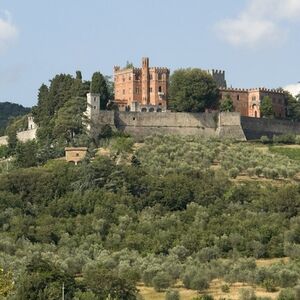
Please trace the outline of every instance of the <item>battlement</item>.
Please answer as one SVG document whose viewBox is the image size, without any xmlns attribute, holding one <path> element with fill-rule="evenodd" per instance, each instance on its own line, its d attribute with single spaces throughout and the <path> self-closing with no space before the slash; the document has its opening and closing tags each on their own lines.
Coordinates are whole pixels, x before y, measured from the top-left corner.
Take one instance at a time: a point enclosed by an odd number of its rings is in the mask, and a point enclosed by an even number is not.
<svg viewBox="0 0 300 300">
<path fill-rule="evenodd" d="M 213 75 L 220 75 L 225 76 L 225 71 L 223 70 L 219 70 L 211 69 L 213 70 L 208 70 L 208 74 L 209 73 Z"/>
<path fill-rule="evenodd" d="M 226 88 L 222 87 L 218 89 L 222 92 L 227 92 L 225 91 L 232 92 L 247 92 L 250 90 L 243 88 Z"/>
<path fill-rule="evenodd" d="M 170 70 L 166 67 L 152 67 L 148 70 L 153 71 L 156 73 L 163 74 L 169 74 L 170 72 Z"/>
<path fill-rule="evenodd" d="M 284 91 L 280 89 L 269 89 L 264 87 L 256 88 L 247 88 L 249 89 L 241 88 L 224 88 L 222 87 L 218 89 L 222 92 L 227 92 L 225 91 L 232 92 L 264 92 L 271 93 L 284 94 Z"/>
</svg>

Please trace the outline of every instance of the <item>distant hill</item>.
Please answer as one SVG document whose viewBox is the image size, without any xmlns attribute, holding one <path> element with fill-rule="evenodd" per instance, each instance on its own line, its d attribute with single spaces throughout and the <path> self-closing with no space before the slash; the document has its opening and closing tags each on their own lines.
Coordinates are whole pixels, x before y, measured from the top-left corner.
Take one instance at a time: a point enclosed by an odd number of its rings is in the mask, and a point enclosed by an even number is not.
<svg viewBox="0 0 300 300">
<path fill-rule="evenodd" d="M 31 109 L 29 108 L 24 107 L 21 105 L 13 103 L 7 102 L 0 102 L 0 136 L 3 135 L 9 119 L 12 117 L 21 116 L 19 115 L 24 115 L 30 112 Z"/>
</svg>

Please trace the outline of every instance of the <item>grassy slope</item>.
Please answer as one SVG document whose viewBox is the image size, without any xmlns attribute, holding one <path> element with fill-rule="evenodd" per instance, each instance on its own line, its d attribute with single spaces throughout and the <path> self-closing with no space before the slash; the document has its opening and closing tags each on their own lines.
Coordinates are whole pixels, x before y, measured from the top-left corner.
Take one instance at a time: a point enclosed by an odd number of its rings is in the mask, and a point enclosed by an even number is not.
<svg viewBox="0 0 300 300">
<path fill-rule="evenodd" d="M 256 295 L 260 297 L 269 297 L 272 299 L 276 299 L 280 291 L 273 293 L 266 292 L 266 290 L 260 287 L 255 287 L 241 283 L 235 283 L 230 286 L 230 292 L 226 293 L 222 292 L 221 288 L 224 282 L 220 280 L 215 280 L 211 282 L 209 289 L 202 292 L 201 294 L 208 294 L 212 295 L 216 299 L 226 299 L 239 300 L 239 290 L 247 288 L 254 288 Z M 152 287 L 146 287 L 142 284 L 137 287 L 145 300 L 165 300 L 165 292 L 156 292 Z M 197 291 L 189 290 L 184 288 L 180 282 L 173 288 L 179 291 L 182 300 L 191 300 L 198 295 Z M 282 261 L 286 263 L 290 260 L 287 258 L 282 259 L 261 259 L 256 261 L 257 267 L 264 267 L 279 263 Z"/>
</svg>

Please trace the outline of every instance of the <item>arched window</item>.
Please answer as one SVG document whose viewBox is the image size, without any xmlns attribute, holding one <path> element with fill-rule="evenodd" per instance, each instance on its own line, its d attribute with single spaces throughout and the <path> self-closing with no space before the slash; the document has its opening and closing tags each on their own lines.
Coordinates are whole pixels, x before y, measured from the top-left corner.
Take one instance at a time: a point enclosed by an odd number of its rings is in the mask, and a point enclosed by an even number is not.
<svg viewBox="0 0 300 300">
<path fill-rule="evenodd" d="M 162 92 L 162 87 L 160 86 L 159 85 L 158 92 Z"/>
<path fill-rule="evenodd" d="M 149 107 L 149 112 L 154 112 L 154 108 L 152 106 L 150 109 Z"/>
</svg>

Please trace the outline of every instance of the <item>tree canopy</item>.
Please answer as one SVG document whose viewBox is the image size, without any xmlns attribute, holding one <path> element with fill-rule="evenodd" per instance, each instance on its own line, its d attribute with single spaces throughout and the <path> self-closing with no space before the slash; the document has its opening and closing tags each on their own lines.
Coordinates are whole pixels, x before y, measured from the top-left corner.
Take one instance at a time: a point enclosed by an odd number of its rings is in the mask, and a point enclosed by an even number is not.
<svg viewBox="0 0 300 300">
<path fill-rule="evenodd" d="M 223 112 L 233 112 L 234 110 L 233 102 L 230 96 L 228 95 L 227 94 L 225 98 L 220 104 L 220 111 Z"/>
<path fill-rule="evenodd" d="M 274 111 L 272 103 L 272 99 L 268 96 L 266 96 L 262 99 L 261 103 L 260 108 L 261 115 L 264 117 L 268 117 L 269 118 L 274 116 Z"/>
<path fill-rule="evenodd" d="M 92 79 L 90 87 L 90 92 L 100 94 L 100 109 L 105 109 L 109 99 L 109 93 L 107 83 L 107 81 L 103 75 L 99 72 L 95 72 L 92 77 Z"/>
<path fill-rule="evenodd" d="M 218 105 L 219 93 L 217 86 L 211 75 L 199 69 L 189 69 L 181 69 L 177 70 L 171 75 L 170 80 L 170 95 L 169 106 L 171 110 L 181 112 L 202 112 L 206 109 L 210 109 L 217 108 Z"/>
</svg>

